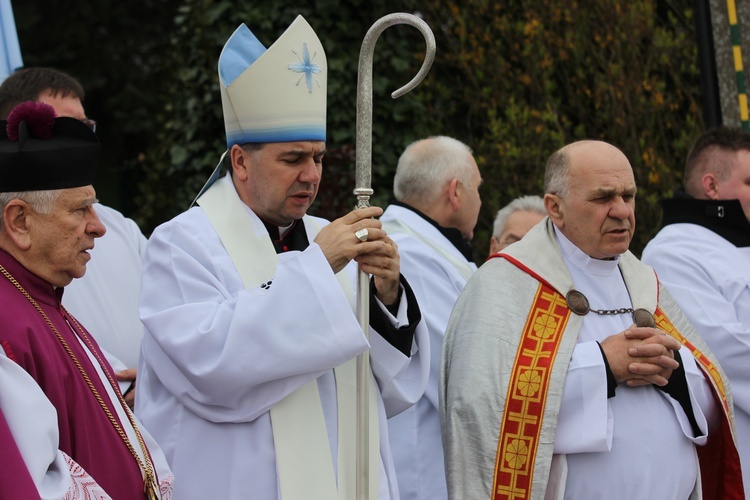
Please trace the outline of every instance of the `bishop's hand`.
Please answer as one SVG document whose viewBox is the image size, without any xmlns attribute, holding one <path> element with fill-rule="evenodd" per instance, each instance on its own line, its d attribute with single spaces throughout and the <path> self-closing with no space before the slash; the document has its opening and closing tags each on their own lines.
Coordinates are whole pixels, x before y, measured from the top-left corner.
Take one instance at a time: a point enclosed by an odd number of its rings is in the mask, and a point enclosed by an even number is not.
<svg viewBox="0 0 750 500">
<path fill-rule="evenodd" d="M 370 253 L 387 252 L 388 243 L 383 240 L 387 237 L 380 221 L 373 218 L 382 214 L 383 210 L 379 207 L 368 207 L 360 209 L 356 209 L 322 228 L 313 241 L 318 244 L 329 263 L 334 273 L 338 273 L 342 269 L 352 260 L 361 255 Z M 366 229 L 366 236 L 358 237 L 356 232 Z"/>
<path fill-rule="evenodd" d="M 373 276 L 377 298 L 386 306 L 392 306 L 398 299 L 400 271 L 400 258 L 398 253 L 397 244 L 386 235 L 383 239 L 385 246 L 374 252 L 361 254 L 354 259 L 360 266 L 361 270 Z"/>
</svg>

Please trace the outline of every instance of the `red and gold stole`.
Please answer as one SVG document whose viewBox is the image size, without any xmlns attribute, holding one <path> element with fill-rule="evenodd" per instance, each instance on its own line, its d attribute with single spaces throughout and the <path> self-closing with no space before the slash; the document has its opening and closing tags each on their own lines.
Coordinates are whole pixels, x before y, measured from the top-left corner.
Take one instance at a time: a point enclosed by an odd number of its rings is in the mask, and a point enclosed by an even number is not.
<svg viewBox="0 0 750 500">
<path fill-rule="evenodd" d="M 700 465 L 703 500 L 713 499 L 718 500 L 744 498 L 744 490 L 738 452 L 732 434 L 729 418 L 730 411 L 725 388 L 720 374 L 715 365 L 677 330 L 661 309 L 658 306 L 654 314 L 657 327 L 678 340 L 690 350 L 699 366 L 708 378 L 714 390 L 714 394 L 722 409 L 721 426 L 710 435 L 706 445 L 697 447 L 697 451 Z"/>
<path fill-rule="evenodd" d="M 492 499 L 525 499 L 530 497 L 534 467 L 552 368 L 570 313 L 564 298 L 546 283 L 540 283 L 521 337 L 507 393 L 497 451 Z"/>
</svg>

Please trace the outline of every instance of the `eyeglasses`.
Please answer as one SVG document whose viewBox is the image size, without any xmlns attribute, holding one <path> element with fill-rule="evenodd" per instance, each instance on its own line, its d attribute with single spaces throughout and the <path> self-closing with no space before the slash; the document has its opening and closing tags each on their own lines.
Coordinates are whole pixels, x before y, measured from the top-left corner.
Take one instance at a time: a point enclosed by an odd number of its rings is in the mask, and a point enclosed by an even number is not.
<svg viewBox="0 0 750 500">
<path fill-rule="evenodd" d="M 80 120 L 94 132 L 96 132 L 96 128 L 97 124 L 95 120 L 87 118 Z"/>
</svg>

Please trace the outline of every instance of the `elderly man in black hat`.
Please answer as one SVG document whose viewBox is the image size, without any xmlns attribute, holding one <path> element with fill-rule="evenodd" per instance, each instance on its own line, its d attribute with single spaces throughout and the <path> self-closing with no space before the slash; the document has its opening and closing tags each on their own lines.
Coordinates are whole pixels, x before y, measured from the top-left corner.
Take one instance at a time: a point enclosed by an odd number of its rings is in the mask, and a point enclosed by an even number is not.
<svg viewBox="0 0 750 500">
<path fill-rule="evenodd" d="M 47 104 L 28 102 L 18 106 L 0 126 L 0 210 L 2 214 L 0 230 L 0 299 L 4 306 L 1 311 L 0 354 L 15 362 L 33 378 L 56 411 L 59 434 L 59 449 L 82 466 L 111 497 L 126 499 L 171 497 L 172 477 L 163 454 L 151 437 L 137 423 L 120 393 L 111 368 L 92 336 L 61 304 L 64 287 L 84 274 L 95 240 L 106 232 L 92 206 L 97 201 L 92 183 L 97 168 L 100 146 L 95 134 L 84 124 L 73 118 L 55 118 L 54 110 Z M 24 458 L 26 464 L 37 464 L 40 460 L 31 449 Z M 19 491 L 17 498 L 33 498 L 33 492 Z M 33 422 L 29 422 L 28 433 L 35 433 Z"/>
</svg>

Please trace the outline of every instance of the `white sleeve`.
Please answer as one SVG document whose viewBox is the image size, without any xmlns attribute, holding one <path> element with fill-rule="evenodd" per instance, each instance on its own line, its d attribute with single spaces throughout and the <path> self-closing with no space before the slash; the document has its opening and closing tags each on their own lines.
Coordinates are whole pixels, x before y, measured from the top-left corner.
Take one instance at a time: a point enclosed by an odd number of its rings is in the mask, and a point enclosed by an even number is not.
<svg viewBox="0 0 750 500">
<path fill-rule="evenodd" d="M 554 453 L 561 454 L 610 451 L 612 442 L 614 419 L 608 403 L 607 378 L 603 357 L 599 345 L 594 341 L 578 343 L 574 349 L 567 373 L 559 415 L 555 440 Z"/>
<path fill-rule="evenodd" d="M 305 251 L 282 254 L 273 280 L 246 291 L 228 256 L 210 227 L 185 227 L 173 221 L 154 231 L 147 246 L 140 306 L 141 318 L 145 327 L 141 361 L 180 402 L 204 419 L 217 422 L 238 422 L 256 419 L 297 388 L 365 350 L 368 345 L 349 303 L 319 246 L 313 243 Z"/>
<path fill-rule="evenodd" d="M 698 445 L 706 444 L 708 434 L 720 426 L 721 412 L 710 385 L 708 381 L 689 350 L 683 346 L 680 350 L 680 356 L 685 373 L 692 411 L 696 423 L 702 434 L 699 438 L 694 437 L 694 432 L 685 412 L 679 402 L 666 393 L 662 392 L 674 409 L 676 415 L 681 428 L 686 437 Z"/>
</svg>

